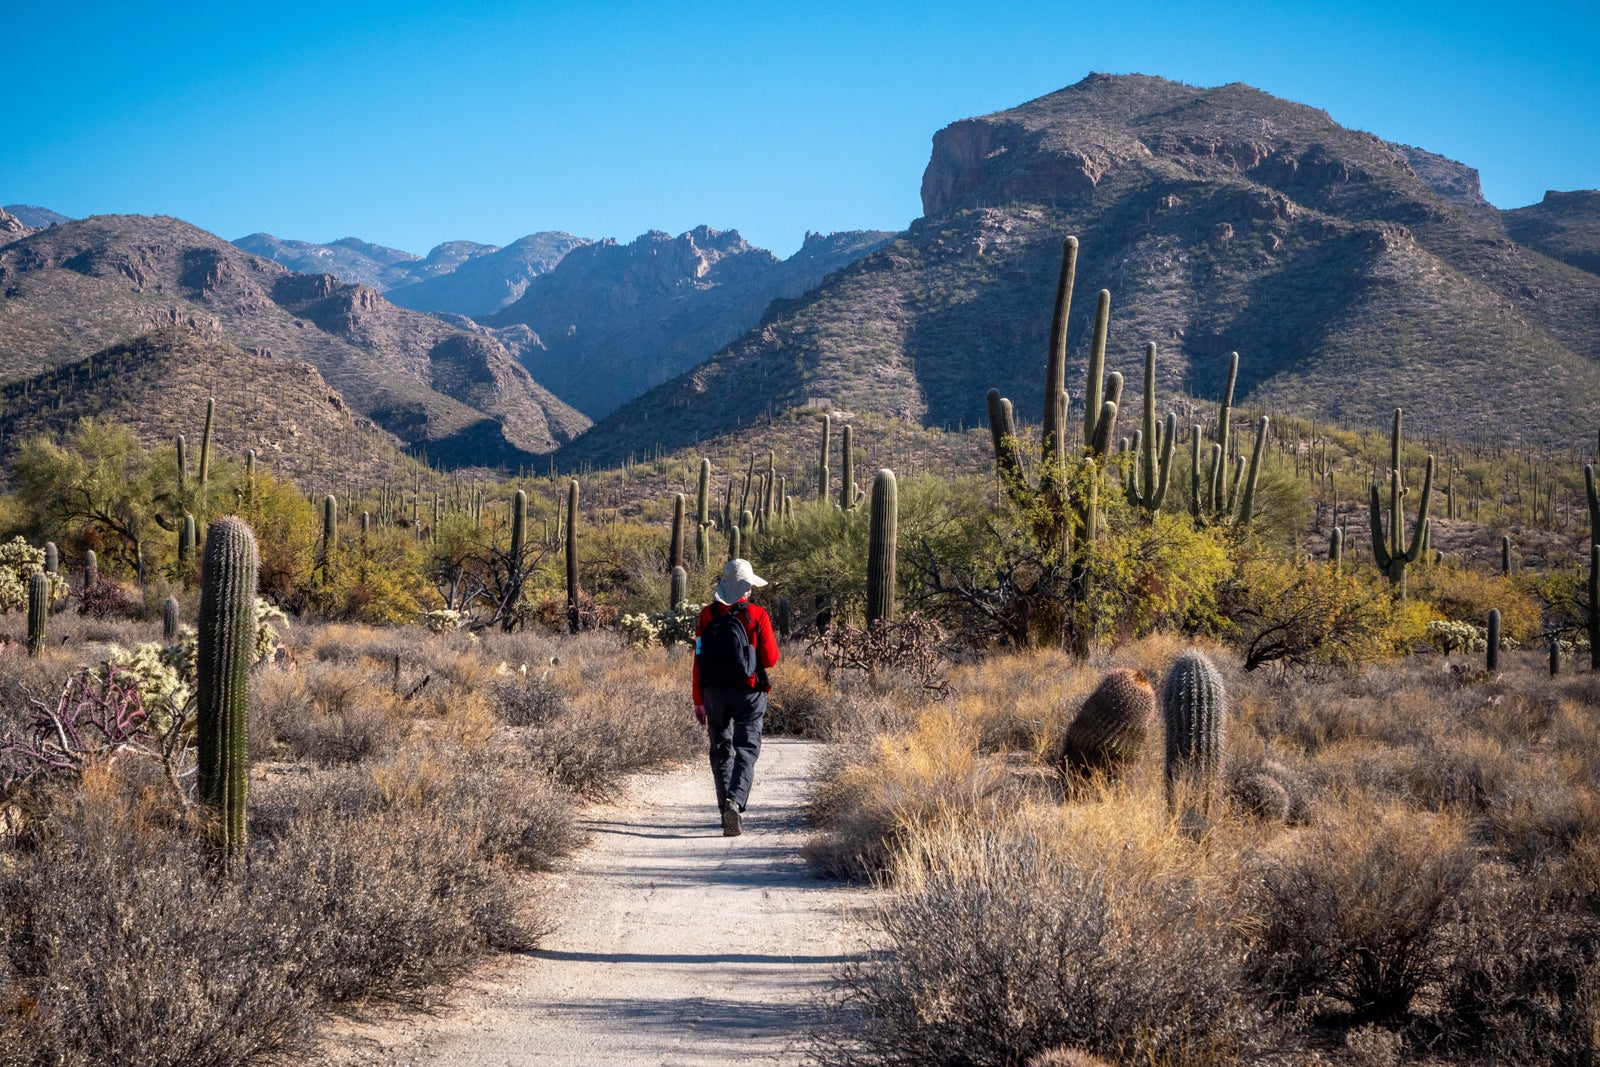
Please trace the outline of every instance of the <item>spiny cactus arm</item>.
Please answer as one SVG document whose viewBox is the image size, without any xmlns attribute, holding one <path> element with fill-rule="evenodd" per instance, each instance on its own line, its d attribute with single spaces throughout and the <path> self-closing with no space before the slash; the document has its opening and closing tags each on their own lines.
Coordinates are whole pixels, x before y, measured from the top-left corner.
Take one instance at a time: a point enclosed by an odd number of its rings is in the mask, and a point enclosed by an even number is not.
<svg viewBox="0 0 1600 1067">
<path fill-rule="evenodd" d="M 699 467 L 696 501 L 696 521 L 699 526 L 706 526 L 710 520 L 710 486 L 711 464 L 709 458 L 702 458 Z"/>
<path fill-rule="evenodd" d="M 1593 465 L 1585 465 L 1585 480 L 1590 522 L 1590 533 L 1591 543 L 1600 543 L 1600 495 L 1597 490 Z"/>
<path fill-rule="evenodd" d="M 1098 294 L 1095 321 L 1091 338 L 1091 346 L 1086 376 L 1084 442 L 1087 445 L 1095 440 L 1099 416 L 1105 397 L 1104 373 L 1106 336 L 1108 332 L 1110 296 L 1109 291 L 1103 290 Z"/>
<path fill-rule="evenodd" d="M 1392 565 L 1393 561 L 1388 545 L 1388 535 L 1383 520 L 1379 487 L 1374 483 L 1370 488 L 1369 512 L 1373 552 L 1375 561 L 1380 570 L 1388 573 Z"/>
<path fill-rule="evenodd" d="M 1229 450 L 1230 420 L 1239 363 L 1238 352 L 1229 353 L 1229 369 L 1219 415 L 1217 442 L 1222 445 L 1225 453 Z"/>
<path fill-rule="evenodd" d="M 207 397 L 206 409 L 199 461 L 198 478 L 202 508 L 204 509 L 208 484 L 215 400 Z"/>
<path fill-rule="evenodd" d="M 1146 498 L 1147 509 L 1153 514 L 1162 508 L 1168 489 L 1173 458 L 1175 441 L 1177 434 L 1177 417 L 1175 412 L 1168 412 L 1163 434 L 1158 434 L 1160 440 L 1161 456 L 1157 466 L 1158 474 L 1154 495 Z M 1147 485 L 1145 492 L 1150 493 Z"/>
<path fill-rule="evenodd" d="M 1268 435 L 1269 417 L 1263 414 L 1260 419 L 1250 461 L 1242 498 L 1239 503 L 1237 514 L 1237 520 L 1240 525 L 1248 525 L 1253 516 L 1255 495 L 1265 443 Z"/>
<path fill-rule="evenodd" d="M 1117 419 L 1118 405 L 1114 400 L 1107 399 L 1102 402 L 1096 425 L 1096 432 L 1091 444 L 1091 451 L 1095 457 L 1104 457 L 1109 453 Z"/>
<path fill-rule="evenodd" d="M 1226 456 L 1223 447 L 1220 443 L 1212 443 L 1209 476 L 1208 511 L 1214 515 L 1221 514 L 1225 501 Z"/>
<path fill-rule="evenodd" d="M 1149 508 L 1157 479 L 1157 425 L 1155 411 L 1155 366 L 1157 347 L 1156 342 L 1147 342 L 1145 354 L 1142 403 L 1143 407 L 1142 431 L 1143 447 L 1140 459 L 1140 502 Z"/>
<path fill-rule="evenodd" d="M 681 568 L 682 562 L 687 502 L 685 496 L 680 493 L 675 495 L 671 523 L 668 558 L 669 572 Z"/>
<path fill-rule="evenodd" d="M 1065 441 L 1065 422 L 1057 399 L 1065 390 L 1067 342 L 1067 327 L 1074 286 L 1078 241 L 1075 236 L 1069 236 L 1063 241 L 1062 258 L 1053 312 L 1044 396 L 1044 424 L 1042 436 L 1042 454 L 1046 460 L 1063 457 Z"/>
<path fill-rule="evenodd" d="M 831 445 L 831 415 L 824 414 L 823 419 L 819 455 L 816 500 L 825 503 L 829 494 L 830 472 L 829 466 Z"/>
<path fill-rule="evenodd" d="M 1427 459 L 1417 522 L 1410 544 L 1402 558 L 1408 563 L 1415 563 L 1420 557 L 1425 548 L 1429 518 L 1431 491 L 1435 465 L 1434 457 L 1430 454 Z"/>
<path fill-rule="evenodd" d="M 998 473 L 1002 486 L 1008 495 L 1015 497 L 1020 492 L 1026 490 L 1022 474 L 1012 405 L 998 390 L 991 388 L 986 397 L 987 409 Z"/>
<path fill-rule="evenodd" d="M 855 497 L 856 487 L 853 480 L 853 428 L 848 422 L 842 429 L 842 446 L 841 485 L 839 502 L 842 510 L 851 510 L 855 505 Z"/>
</svg>

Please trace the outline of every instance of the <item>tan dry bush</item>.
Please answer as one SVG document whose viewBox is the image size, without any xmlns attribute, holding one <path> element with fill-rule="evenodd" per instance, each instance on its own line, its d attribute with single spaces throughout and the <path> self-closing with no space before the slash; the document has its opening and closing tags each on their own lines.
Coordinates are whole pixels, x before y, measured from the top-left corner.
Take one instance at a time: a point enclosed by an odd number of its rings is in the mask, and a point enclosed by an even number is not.
<svg viewBox="0 0 1600 1067">
<path fill-rule="evenodd" d="M 314 661 L 296 670 L 258 669 L 252 676 L 249 740 L 252 758 L 303 760 L 318 765 L 361 762 L 391 753 L 402 741 L 410 726 L 398 712 L 396 699 L 371 671 L 359 664 L 336 661 Z"/>
<path fill-rule="evenodd" d="M 1263 862 L 1251 907 L 1261 925 L 1250 963 L 1251 981 L 1270 1000 L 1290 1005 L 1342 1005 L 1356 1020 L 1387 1022 L 1407 1018 L 1419 996 L 1438 985 L 1451 963 L 1449 936 L 1460 907 L 1461 896 L 1479 860 L 1460 823 L 1395 807 L 1385 810 L 1348 809 Z"/>
<path fill-rule="evenodd" d="M 808 859 L 823 870 L 842 877 L 870 878 L 884 871 L 895 846 L 913 828 L 991 808 L 1008 781 L 1003 762 L 979 751 L 979 729 L 955 708 L 935 704 L 924 711 L 911 729 L 903 733 L 884 733 L 847 750 L 846 759 L 826 761 L 815 780 L 812 809 L 818 832 L 804 847 Z"/>
<path fill-rule="evenodd" d="M 784 659 L 771 673 L 773 688 L 769 694 L 765 730 L 768 734 L 827 740 L 837 736 L 840 704 L 840 694 L 817 665 L 803 656 L 793 655 Z"/>
<path fill-rule="evenodd" d="M 1044 759 L 1059 743 L 1078 708 L 1099 681 L 1100 672 L 1087 669 L 1061 650 L 1035 650 L 1012 655 L 992 657 L 957 667 L 950 672 L 952 700 L 965 716 L 978 727 L 980 748 L 986 752 L 1027 752 Z"/>
<path fill-rule="evenodd" d="M 839 1005 L 852 1013 L 852 1030 L 820 1057 L 827 1065 L 1013 1064 L 1064 1046 L 1120 1062 L 1196 1064 L 1236 1063 L 1262 1035 L 1261 1021 L 1241 994 L 1240 952 L 1225 871 L 1176 835 L 1163 816 L 1124 796 L 1106 801 L 1091 818 L 1055 817 L 1048 811 L 1025 811 L 1012 818 L 951 818 L 914 828 L 894 856 L 894 889 L 874 912 L 872 924 L 881 951 L 875 958 L 847 967 Z"/>
</svg>

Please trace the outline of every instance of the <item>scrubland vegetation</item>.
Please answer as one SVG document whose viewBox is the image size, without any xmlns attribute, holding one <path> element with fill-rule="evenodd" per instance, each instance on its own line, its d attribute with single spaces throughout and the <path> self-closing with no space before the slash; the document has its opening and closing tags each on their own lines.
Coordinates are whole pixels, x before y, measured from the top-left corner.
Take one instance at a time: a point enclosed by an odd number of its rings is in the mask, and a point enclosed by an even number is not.
<svg viewBox="0 0 1600 1067">
<path fill-rule="evenodd" d="M 1234 412 L 1231 394 L 1157 423 L 1152 345 L 1142 423 L 1117 430 L 1122 379 L 1092 359 L 1081 417 L 1065 403 L 1063 348 L 1051 357 L 1043 426 L 1019 425 L 1007 399 L 990 394 L 992 473 L 971 471 L 971 441 L 898 429 L 890 442 L 859 439 L 882 425 L 799 412 L 754 429 L 739 454 L 659 456 L 581 478 L 418 476 L 409 484 L 304 492 L 242 458 L 143 451 L 125 429 L 99 421 L 23 446 L 1 509 L 0 611 L 0 1022 L 0 1063 L 239 1063 L 300 1055 L 324 1014 L 375 1001 L 424 1003 L 486 952 L 534 945 L 542 931 L 536 873 L 579 844 L 575 805 L 610 795 L 629 771 L 697 755 L 703 742 L 686 709 L 686 635 L 723 559 L 752 559 L 786 643 L 767 728 L 829 741 L 813 790 L 810 859 L 821 872 L 883 885 L 870 933 L 875 952 L 840 975 L 836 1005 L 846 1025 L 818 1040 L 817 1058 L 831 1065 L 1594 1063 L 1600 1023 L 1600 706 L 1593 537 L 1600 506 L 1566 459 L 1476 444 L 1423 455 L 1396 426 L 1387 439 Z M 248 677 L 248 831 L 219 841 L 207 757 L 206 525 L 231 511 L 255 528 L 260 565 Z M 916 460 L 869 475 L 868 458 Z"/>
</svg>

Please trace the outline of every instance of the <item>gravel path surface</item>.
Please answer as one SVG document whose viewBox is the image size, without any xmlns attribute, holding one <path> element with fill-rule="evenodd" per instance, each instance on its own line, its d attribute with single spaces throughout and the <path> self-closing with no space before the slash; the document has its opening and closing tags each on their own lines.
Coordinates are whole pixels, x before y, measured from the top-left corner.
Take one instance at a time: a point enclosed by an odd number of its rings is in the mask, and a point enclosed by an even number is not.
<svg viewBox="0 0 1600 1067">
<path fill-rule="evenodd" d="M 352 1040 L 338 1061 L 431 1067 L 520 1067 L 524 1065 L 638 1065 L 799 1064 L 808 1034 L 821 1023 L 815 999 L 841 964 L 861 947 L 856 919 L 868 893 L 811 876 L 798 854 L 806 832 L 801 807 L 816 745 L 787 739 L 765 741 L 742 837 L 722 837 L 708 768 L 700 762 L 670 773 L 636 777 L 622 803 L 592 810 L 586 820 L 593 842 L 545 887 L 553 903 L 554 930 L 538 950 L 502 963 L 435 1017 L 408 1017 Z"/>
</svg>

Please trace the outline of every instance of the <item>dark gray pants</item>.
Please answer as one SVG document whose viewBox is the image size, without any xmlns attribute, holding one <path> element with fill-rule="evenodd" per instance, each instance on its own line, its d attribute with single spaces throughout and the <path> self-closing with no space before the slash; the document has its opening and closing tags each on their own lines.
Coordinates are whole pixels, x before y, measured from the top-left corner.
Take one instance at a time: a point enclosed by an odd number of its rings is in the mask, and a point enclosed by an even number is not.
<svg viewBox="0 0 1600 1067">
<path fill-rule="evenodd" d="M 719 811 L 731 804 L 743 811 L 753 782 L 754 767 L 761 748 L 763 720 L 768 705 L 765 691 L 718 687 L 704 687 L 701 694 L 706 708 L 709 740 L 709 756 L 715 784 Z"/>
</svg>

